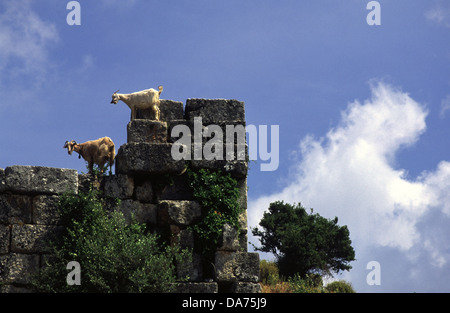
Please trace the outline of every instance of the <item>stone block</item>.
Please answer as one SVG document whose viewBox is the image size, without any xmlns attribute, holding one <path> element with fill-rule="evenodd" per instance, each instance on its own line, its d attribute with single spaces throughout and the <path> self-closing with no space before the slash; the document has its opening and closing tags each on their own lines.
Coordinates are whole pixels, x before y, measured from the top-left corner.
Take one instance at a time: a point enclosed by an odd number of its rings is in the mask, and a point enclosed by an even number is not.
<svg viewBox="0 0 450 313">
<path fill-rule="evenodd" d="M 238 234 L 239 236 L 237 229 L 226 223 L 223 227 L 221 236 L 219 239 L 218 245 L 218 249 L 216 250 L 227 251 L 238 251 L 240 247 L 239 239 Z"/>
<path fill-rule="evenodd" d="M 163 122 L 150 120 L 136 119 L 128 123 L 127 128 L 127 143 L 139 142 L 158 143 L 166 143 L 168 135 L 167 126 L 167 122 Z"/>
<path fill-rule="evenodd" d="M 235 100 L 219 99 L 187 99 L 185 110 L 185 118 L 192 121 L 194 117 L 201 116 L 204 124 L 216 124 L 229 121 L 241 121 L 245 124 L 245 113 L 244 102 Z"/>
<path fill-rule="evenodd" d="M 259 280 L 259 253 L 238 252 L 222 251 L 217 251 L 215 255 L 216 281 L 221 282 L 250 282 L 257 283 Z"/>
<path fill-rule="evenodd" d="M 37 224 L 50 225 L 60 225 L 61 221 L 58 203 L 59 203 L 59 196 L 53 195 L 38 195 L 33 198 L 33 208 L 32 217 L 33 223 Z"/>
<path fill-rule="evenodd" d="M 192 282 L 188 282 L 186 283 L 177 283 L 177 285 L 176 289 L 173 293 L 218 293 L 218 284 L 214 282 L 198 282 L 194 283 Z"/>
<path fill-rule="evenodd" d="M 156 224 L 157 220 L 157 206 L 154 204 L 141 203 L 141 202 L 133 200 L 124 200 L 120 202 L 119 209 L 124 215 L 126 222 L 130 223 L 133 214 L 138 223 L 145 223 Z"/>
<path fill-rule="evenodd" d="M 15 224 L 12 226 L 11 237 L 11 251 L 19 253 L 47 253 L 51 252 L 50 243 L 53 239 L 54 240 L 60 236 L 65 227 L 61 226 L 37 225 L 25 224 L 23 225 Z"/>
<path fill-rule="evenodd" d="M 92 188 L 96 189 L 98 185 L 99 182 L 92 176 L 94 175 L 89 174 L 85 173 L 87 174 L 78 174 L 78 192 L 88 193 Z"/>
<path fill-rule="evenodd" d="M 248 164 L 246 161 L 242 161 L 236 160 L 238 161 L 214 160 L 192 160 L 191 163 L 193 169 L 199 169 L 203 168 L 213 170 L 221 170 L 226 173 L 230 173 L 233 177 L 238 178 L 245 178 L 247 174 L 248 170 Z"/>
<path fill-rule="evenodd" d="M 129 143 L 121 146 L 116 157 L 116 173 L 121 174 L 181 174 L 185 169 L 186 164 L 184 160 L 174 160 L 171 153 L 173 145 L 169 143 L 161 144 L 139 143 Z"/>
<path fill-rule="evenodd" d="M 0 168 L 0 193 L 4 192 L 6 189 L 6 182 L 5 173 L 4 169 Z"/>
<path fill-rule="evenodd" d="M 142 202 L 147 203 L 152 202 L 153 198 L 153 190 L 151 181 L 147 180 L 135 187 L 135 195 L 136 199 Z"/>
<path fill-rule="evenodd" d="M 36 166 L 22 166 L 16 165 L 5 168 L 6 186 L 7 190 L 19 193 L 48 194 L 60 194 L 66 192 L 78 193 L 78 175 L 77 170 Z"/>
<path fill-rule="evenodd" d="M 247 195 L 248 194 L 247 177 L 246 177 L 238 180 L 237 182 L 240 194 L 239 202 L 240 206 L 243 210 L 247 210 L 247 204 L 248 200 Z M 246 217 L 245 218 L 245 225 L 247 224 Z"/>
<path fill-rule="evenodd" d="M 235 145 L 239 144 L 246 145 L 246 133 L 244 121 L 229 121 L 219 122 L 216 124 L 208 124 L 204 122 L 203 119 L 199 120 L 173 120 L 168 123 L 168 142 L 175 142 L 183 137 L 188 138 L 190 142 L 194 142 L 194 135 L 196 135 L 196 141 L 204 143 L 209 142 L 220 143 L 224 144 L 229 143 Z"/>
<path fill-rule="evenodd" d="M 36 273 L 39 267 L 39 255 L 27 254 L 20 254 L 12 253 L 5 255 L 0 255 L 0 286 L 3 283 L 29 284 L 31 282 L 31 278 L 34 273 Z"/>
<path fill-rule="evenodd" d="M 171 100 L 161 99 L 159 108 L 160 110 L 160 121 L 168 121 L 172 120 L 183 119 L 184 112 L 183 111 L 183 102 L 175 101 Z M 155 120 L 155 115 L 153 110 L 150 108 L 148 109 L 137 109 L 136 119 L 142 119 Z"/>
<path fill-rule="evenodd" d="M 109 197 L 123 199 L 127 199 L 132 198 L 134 190 L 134 182 L 133 177 L 126 175 L 118 174 L 116 175 L 106 176 L 102 178 L 102 184 L 103 190 L 105 195 Z"/>
<path fill-rule="evenodd" d="M 0 224 L 0 255 L 8 253 L 10 248 L 10 238 L 11 230 L 9 225 L 4 225 Z"/>
<path fill-rule="evenodd" d="M 158 222 L 161 224 L 174 224 L 178 225 L 183 226 L 191 225 L 201 217 L 201 207 L 199 203 L 195 201 L 175 200 L 163 200 L 159 202 L 158 213 Z"/>
<path fill-rule="evenodd" d="M 20 195 L 14 194 L 6 193 L 0 195 L 0 223 L 10 224 L 19 223 L 25 224 L 26 223 L 31 223 L 32 205 L 31 197 L 26 195 Z"/>
<path fill-rule="evenodd" d="M 233 293 L 261 293 L 262 291 L 261 285 L 259 283 L 243 282 L 234 282 L 232 286 L 230 292 Z"/>
<path fill-rule="evenodd" d="M 247 231 L 245 232 L 241 232 L 239 235 L 239 247 L 240 245 L 239 251 L 244 252 L 248 252 L 248 238 Z"/>
</svg>

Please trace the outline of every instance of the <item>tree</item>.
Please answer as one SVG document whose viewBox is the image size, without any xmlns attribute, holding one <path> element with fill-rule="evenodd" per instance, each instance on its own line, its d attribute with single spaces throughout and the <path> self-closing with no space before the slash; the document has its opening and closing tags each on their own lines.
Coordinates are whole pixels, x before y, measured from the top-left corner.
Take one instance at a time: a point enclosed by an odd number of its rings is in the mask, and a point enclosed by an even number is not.
<svg viewBox="0 0 450 313">
<path fill-rule="evenodd" d="M 292 205 L 279 200 L 270 204 L 269 211 L 265 212 L 259 224 L 263 228 L 263 232 L 256 227 L 252 229 L 253 235 L 260 237 L 261 247 L 255 247 L 256 250 L 272 253 L 276 256 L 280 274 L 290 278 L 296 274 L 304 278 L 309 274 L 329 275 L 333 272 L 338 273 L 339 271 L 351 269 L 350 262 L 355 260 L 355 253 L 351 245 L 348 227 L 337 225 L 339 218 L 327 219 L 312 211 L 308 214 L 301 204 Z"/>
</svg>

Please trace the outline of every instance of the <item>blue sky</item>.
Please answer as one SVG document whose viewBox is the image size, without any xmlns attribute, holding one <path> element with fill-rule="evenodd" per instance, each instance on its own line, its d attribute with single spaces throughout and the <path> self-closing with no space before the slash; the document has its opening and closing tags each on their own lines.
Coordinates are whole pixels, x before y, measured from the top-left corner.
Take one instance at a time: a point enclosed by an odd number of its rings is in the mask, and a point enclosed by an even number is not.
<svg viewBox="0 0 450 313">
<path fill-rule="evenodd" d="M 251 164 L 248 180 L 249 191 L 248 218 L 250 226 L 256 226 L 271 201 L 283 200 L 302 204 L 329 218 L 338 216 L 340 223 L 349 227 L 357 258 L 351 271 L 337 277 L 350 281 L 358 292 L 449 292 L 450 259 L 449 228 L 450 147 L 447 143 L 450 127 L 450 2 L 443 0 L 381 0 L 381 25 L 369 26 L 366 21 L 368 1 L 355 0 L 273 1 L 218 1 L 212 0 L 181 1 L 81 1 L 81 25 L 69 26 L 66 21 L 68 0 L 10 1 L 0 2 L 0 168 L 17 164 L 72 168 L 85 172 L 85 164 L 62 149 L 65 140 L 85 141 L 105 136 L 111 137 L 118 147 L 126 142 L 126 127 L 131 114 L 125 104 L 110 105 L 111 94 L 118 89 L 126 93 L 164 85 L 161 98 L 186 102 L 186 98 L 218 98 L 237 99 L 245 102 L 247 123 L 255 125 L 279 125 L 279 168 L 272 172 L 261 172 L 257 161 Z M 381 286 L 371 286 L 366 283 L 367 265 L 371 261 L 380 262 Z"/>
</svg>

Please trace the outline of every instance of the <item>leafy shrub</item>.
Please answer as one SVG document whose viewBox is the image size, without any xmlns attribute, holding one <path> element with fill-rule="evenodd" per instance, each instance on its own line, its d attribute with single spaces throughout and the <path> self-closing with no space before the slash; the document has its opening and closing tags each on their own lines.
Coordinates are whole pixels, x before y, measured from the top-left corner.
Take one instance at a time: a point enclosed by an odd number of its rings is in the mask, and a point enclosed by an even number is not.
<svg viewBox="0 0 450 313">
<path fill-rule="evenodd" d="M 261 260 L 260 263 L 260 282 L 265 285 L 276 285 L 279 281 L 279 273 L 278 268 L 275 262 L 271 262 L 266 260 Z"/>
<path fill-rule="evenodd" d="M 193 197 L 199 202 L 202 208 L 202 218 L 200 222 L 192 226 L 197 241 L 202 248 L 202 252 L 207 258 L 211 258 L 217 247 L 218 242 L 223 230 L 223 225 L 228 224 L 239 231 L 239 216 L 242 211 L 239 202 L 240 193 L 236 179 L 232 178 L 230 174 L 219 171 L 212 171 L 205 169 L 194 171 L 188 168 L 187 172 L 189 180 L 189 184 L 193 193 Z"/>
<path fill-rule="evenodd" d="M 294 276 L 289 278 L 288 281 L 290 285 L 290 292 L 295 293 L 325 293 L 326 291 L 323 286 L 322 280 L 321 276 L 312 274 L 307 274 L 305 278 L 302 278 L 299 274 L 295 274 Z"/>
<path fill-rule="evenodd" d="M 139 224 L 135 221 L 127 224 L 122 213 L 117 211 L 109 212 L 105 210 L 105 201 L 101 199 L 96 191 L 91 190 L 87 193 L 81 193 L 77 195 L 66 195 L 61 198 L 60 207 L 62 218 L 67 226 L 66 231 L 59 242 L 53 243 L 54 251 L 53 255 L 48 258 L 45 265 L 32 282 L 37 291 L 48 292 L 165 292 L 173 290 L 176 277 L 176 262 L 184 261 L 190 257 L 190 253 L 186 250 L 180 251 L 178 247 L 171 247 L 159 241 L 159 237 L 147 231 L 145 224 Z M 66 266 L 70 261 L 77 261 L 81 268 L 81 285 L 68 286 L 66 282 L 67 271 Z"/>
<path fill-rule="evenodd" d="M 347 282 L 343 280 L 339 280 L 341 281 L 335 281 L 331 283 L 328 284 L 325 288 L 328 292 L 333 293 L 355 293 L 355 291 L 352 286 L 350 282 Z"/>
</svg>

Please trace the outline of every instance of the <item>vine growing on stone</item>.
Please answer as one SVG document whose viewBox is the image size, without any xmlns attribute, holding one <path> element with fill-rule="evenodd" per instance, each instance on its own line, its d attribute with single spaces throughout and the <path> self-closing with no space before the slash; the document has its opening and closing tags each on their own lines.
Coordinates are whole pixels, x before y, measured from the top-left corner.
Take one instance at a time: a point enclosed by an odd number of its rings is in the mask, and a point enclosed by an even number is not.
<svg viewBox="0 0 450 313">
<path fill-rule="evenodd" d="M 188 168 L 187 172 L 189 179 L 189 184 L 192 190 L 194 199 L 199 202 L 202 208 L 202 217 L 201 221 L 191 227 L 194 232 L 194 236 L 201 247 L 200 252 L 210 258 L 212 257 L 217 248 L 218 243 L 223 231 L 223 227 L 226 223 L 237 229 L 239 234 L 239 214 L 243 211 L 239 203 L 240 193 L 237 182 L 229 173 L 224 173 L 221 171 L 213 171 L 205 169 L 193 170 Z"/>
</svg>

